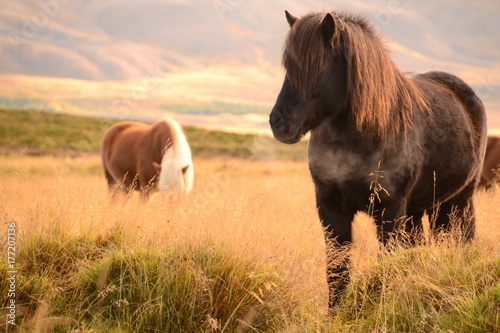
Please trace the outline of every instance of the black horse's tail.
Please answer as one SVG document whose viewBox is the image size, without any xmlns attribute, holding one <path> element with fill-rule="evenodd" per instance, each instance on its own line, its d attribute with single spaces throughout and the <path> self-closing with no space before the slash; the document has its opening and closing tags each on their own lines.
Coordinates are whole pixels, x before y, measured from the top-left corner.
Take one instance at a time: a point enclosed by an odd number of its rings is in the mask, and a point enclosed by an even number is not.
<svg viewBox="0 0 500 333">
<path fill-rule="evenodd" d="M 462 103 L 469 116 L 469 118 L 475 129 L 478 136 L 486 141 L 487 130 L 486 113 L 483 103 L 471 87 L 461 79 L 451 74 L 443 72 L 433 71 L 435 72 L 429 72 L 425 74 L 426 77 L 447 87 L 455 94 L 457 99 Z"/>
<path fill-rule="evenodd" d="M 478 162 L 476 169 L 477 174 L 476 181 L 476 185 L 479 181 L 483 166 L 486 149 L 487 137 L 487 124 L 485 108 L 482 102 L 471 87 L 461 79 L 448 73 L 440 72 L 430 72 L 425 74 L 426 77 L 448 88 L 462 104 L 470 122 L 476 134 L 471 148 L 477 153 Z"/>
</svg>

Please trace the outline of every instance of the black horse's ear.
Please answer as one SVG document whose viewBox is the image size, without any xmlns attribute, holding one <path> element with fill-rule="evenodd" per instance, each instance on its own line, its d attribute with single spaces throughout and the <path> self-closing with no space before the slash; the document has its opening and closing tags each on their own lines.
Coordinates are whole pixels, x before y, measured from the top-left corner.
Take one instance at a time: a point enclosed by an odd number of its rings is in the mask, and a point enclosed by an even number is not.
<svg viewBox="0 0 500 333">
<path fill-rule="evenodd" d="M 333 37 L 335 32 L 336 27 L 335 25 L 335 21 L 333 17 L 330 13 L 327 13 L 324 18 L 322 22 L 322 30 L 325 37 L 329 42 Z"/>
<path fill-rule="evenodd" d="M 290 27 L 292 27 L 296 21 L 297 19 L 297 17 L 292 14 L 290 14 L 286 9 L 285 11 L 285 15 L 288 23 Z"/>
</svg>

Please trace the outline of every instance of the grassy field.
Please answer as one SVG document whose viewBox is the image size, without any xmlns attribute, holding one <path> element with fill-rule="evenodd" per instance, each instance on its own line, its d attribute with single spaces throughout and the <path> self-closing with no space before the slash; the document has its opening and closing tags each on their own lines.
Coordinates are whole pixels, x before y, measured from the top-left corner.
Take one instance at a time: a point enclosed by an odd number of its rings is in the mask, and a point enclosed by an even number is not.
<svg viewBox="0 0 500 333">
<path fill-rule="evenodd" d="M 53 154 L 68 156 L 73 156 L 98 152 L 101 139 L 105 130 L 118 120 L 101 118 L 81 117 L 63 114 L 17 110 L 0 110 L 0 153 L 13 152 L 34 155 Z M 193 127 L 185 127 L 184 131 L 189 142 L 194 156 L 208 157 L 217 156 L 226 156 L 259 159 L 275 159 L 279 158 L 301 160 L 306 159 L 306 142 L 291 146 L 280 144 L 275 140 L 265 136 L 245 135 L 215 131 L 209 131 Z"/>
<path fill-rule="evenodd" d="M 15 152 L 0 156 L 0 201 L 2 253 L 0 257 L 0 288 L 3 294 L 0 312 L 3 319 L 0 330 L 15 332 L 460 332 L 499 332 L 500 325 L 500 192 L 478 193 L 476 197 L 478 216 L 477 240 L 466 246 L 446 238 L 428 245 L 388 252 L 379 249 L 371 219 L 362 213 L 355 220 L 351 284 L 335 314 L 327 315 L 327 290 L 325 272 L 325 247 L 314 203 L 314 191 L 305 160 L 272 159 L 256 154 L 243 158 L 228 154 L 210 158 L 195 156 L 196 185 L 193 193 L 186 197 L 168 200 L 157 195 L 143 203 L 137 195 L 112 197 L 108 194 L 98 155 L 90 149 L 89 153 L 28 156 Z M 16 305 L 14 326 L 7 323 L 12 298 Z M 15 258 L 15 280 L 11 276 L 8 257 Z M 246 148 L 255 153 L 258 142 L 252 141 Z"/>
</svg>

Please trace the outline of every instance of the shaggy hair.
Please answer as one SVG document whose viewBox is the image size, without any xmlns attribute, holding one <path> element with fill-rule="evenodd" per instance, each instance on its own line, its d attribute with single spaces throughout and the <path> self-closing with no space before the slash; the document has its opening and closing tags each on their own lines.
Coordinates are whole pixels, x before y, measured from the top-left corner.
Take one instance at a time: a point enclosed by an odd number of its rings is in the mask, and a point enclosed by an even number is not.
<svg viewBox="0 0 500 333">
<path fill-rule="evenodd" d="M 402 130 L 411 126 L 413 111 L 417 109 L 427 110 L 426 104 L 416 86 L 393 63 L 379 36 L 365 18 L 342 13 L 331 12 L 335 22 L 335 33 L 329 43 L 325 42 L 321 26 L 326 13 L 312 13 L 297 20 L 293 25 L 287 36 L 284 46 L 282 63 L 285 69 L 288 80 L 301 96 L 305 97 L 307 91 L 315 86 L 317 79 L 329 60 L 329 55 L 333 51 L 342 53 L 347 63 L 347 83 L 348 105 L 353 120 L 360 131 L 382 137 L 386 135 L 397 134 Z"/>
</svg>

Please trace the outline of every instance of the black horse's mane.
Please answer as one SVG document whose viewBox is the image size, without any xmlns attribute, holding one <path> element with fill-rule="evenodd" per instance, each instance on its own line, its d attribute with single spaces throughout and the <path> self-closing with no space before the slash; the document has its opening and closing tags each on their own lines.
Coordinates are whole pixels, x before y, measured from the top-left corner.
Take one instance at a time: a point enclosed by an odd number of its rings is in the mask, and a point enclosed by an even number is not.
<svg viewBox="0 0 500 333">
<path fill-rule="evenodd" d="M 374 134 L 380 137 L 397 133 L 411 125 L 413 112 L 418 109 L 425 110 L 426 105 L 417 87 L 394 65 L 380 37 L 374 28 L 365 17 L 348 13 L 332 12 L 336 28 L 329 45 L 325 43 L 324 35 L 322 31 L 322 22 L 327 13 L 312 13 L 297 20 L 289 32 L 284 47 L 282 61 L 286 71 L 287 78 L 295 89 L 304 96 L 308 89 L 313 88 L 321 72 L 325 67 L 329 59 L 328 52 L 328 46 L 344 54 L 347 64 L 347 83 L 348 105 L 353 120 L 360 131 Z"/>
</svg>

